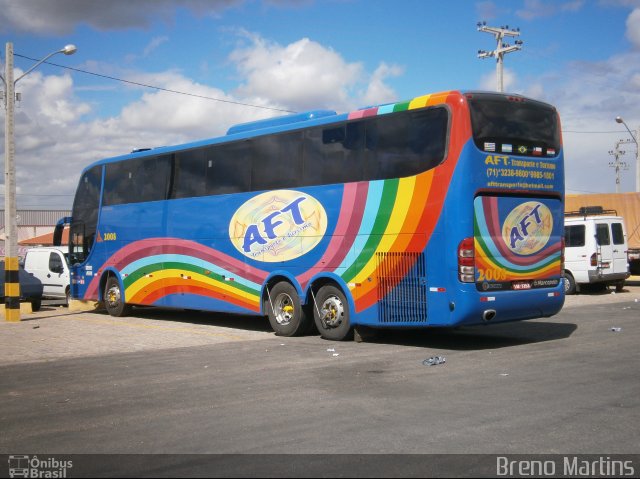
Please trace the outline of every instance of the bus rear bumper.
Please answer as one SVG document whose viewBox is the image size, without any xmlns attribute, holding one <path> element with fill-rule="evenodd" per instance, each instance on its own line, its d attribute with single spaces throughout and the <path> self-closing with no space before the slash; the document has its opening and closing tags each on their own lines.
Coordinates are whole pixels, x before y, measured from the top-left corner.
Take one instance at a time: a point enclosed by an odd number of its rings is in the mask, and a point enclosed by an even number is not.
<svg viewBox="0 0 640 479">
<path fill-rule="evenodd" d="M 564 293 L 558 288 L 527 291 L 520 291 L 515 297 L 510 294 L 502 294 L 498 292 L 494 294 L 479 294 L 477 298 L 454 310 L 451 315 L 451 326 L 487 324 L 491 324 L 553 316 L 561 310 L 564 303 Z"/>
</svg>

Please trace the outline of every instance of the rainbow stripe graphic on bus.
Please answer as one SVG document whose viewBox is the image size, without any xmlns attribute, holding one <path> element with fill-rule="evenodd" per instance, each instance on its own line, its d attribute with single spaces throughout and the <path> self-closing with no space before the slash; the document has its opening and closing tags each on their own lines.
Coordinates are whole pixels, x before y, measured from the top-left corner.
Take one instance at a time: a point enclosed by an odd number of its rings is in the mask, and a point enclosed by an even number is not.
<svg viewBox="0 0 640 479">
<path fill-rule="evenodd" d="M 154 305 L 160 298 L 174 294 L 191 294 L 224 300 L 250 311 L 260 312 L 260 286 L 267 276 L 266 272 L 250 267 L 242 262 L 211 248 L 206 247 L 196 242 L 172 238 L 153 238 L 135 242 L 123 248 L 106 261 L 103 268 L 111 267 L 120 272 L 123 282 L 127 303 Z M 95 276 L 88 288 L 85 298 L 97 297 L 99 278 Z"/>
<path fill-rule="evenodd" d="M 550 278 L 559 278 L 561 265 L 561 241 L 556 218 L 562 218 L 560 211 L 560 200 L 536 200 L 526 201 L 522 199 L 491 197 L 477 197 L 474 202 L 474 219 L 477 283 L 494 281 L 499 282 L 517 280 L 538 280 Z M 501 221 L 500 210 L 508 212 Z"/>
</svg>

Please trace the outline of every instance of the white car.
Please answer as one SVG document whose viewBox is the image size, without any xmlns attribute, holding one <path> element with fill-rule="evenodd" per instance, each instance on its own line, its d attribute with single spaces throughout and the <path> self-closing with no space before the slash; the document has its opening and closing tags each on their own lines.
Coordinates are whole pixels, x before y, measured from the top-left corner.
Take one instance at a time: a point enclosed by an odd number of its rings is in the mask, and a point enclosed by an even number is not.
<svg viewBox="0 0 640 479">
<path fill-rule="evenodd" d="M 55 247 L 42 247 L 38 248 L 29 249 L 26 253 L 24 261 L 24 268 L 26 272 L 41 281 L 43 286 L 43 297 L 51 299 L 65 299 L 69 304 L 70 292 L 70 272 L 66 253 L 63 249 Z"/>
</svg>

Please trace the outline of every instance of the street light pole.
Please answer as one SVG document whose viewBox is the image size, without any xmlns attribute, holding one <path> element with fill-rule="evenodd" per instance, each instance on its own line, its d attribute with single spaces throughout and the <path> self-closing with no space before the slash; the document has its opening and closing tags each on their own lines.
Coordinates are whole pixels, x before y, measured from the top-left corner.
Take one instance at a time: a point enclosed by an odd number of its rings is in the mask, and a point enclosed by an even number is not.
<svg viewBox="0 0 640 479">
<path fill-rule="evenodd" d="M 7 42 L 6 47 L 4 84 L 6 88 L 4 97 L 6 114 L 5 119 L 5 253 L 5 320 L 10 321 L 20 321 L 20 294 L 17 223 L 16 204 L 15 157 L 14 127 L 15 103 L 15 86 L 17 82 L 49 58 L 58 53 L 70 55 L 76 52 L 76 46 L 68 45 L 62 49 L 51 53 L 37 63 L 14 81 L 14 59 L 13 46 L 12 42 Z"/>
<path fill-rule="evenodd" d="M 640 138 L 640 127 L 639 127 L 635 136 L 634 134 L 623 119 L 623 118 L 619 116 L 615 119 L 617 123 L 624 124 L 630 135 L 632 140 L 632 142 L 636 144 L 636 192 L 640 192 L 640 148 L 638 144 L 638 138 Z"/>
</svg>

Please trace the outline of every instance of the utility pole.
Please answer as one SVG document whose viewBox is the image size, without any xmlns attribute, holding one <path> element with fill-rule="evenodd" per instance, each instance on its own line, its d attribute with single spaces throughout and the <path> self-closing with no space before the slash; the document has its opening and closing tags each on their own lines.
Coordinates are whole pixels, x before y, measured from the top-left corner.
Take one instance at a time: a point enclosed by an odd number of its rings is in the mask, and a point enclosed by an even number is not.
<svg viewBox="0 0 640 479">
<path fill-rule="evenodd" d="M 477 27 L 478 31 L 489 33 L 495 36 L 497 44 L 496 49 L 492 51 L 478 50 L 478 58 L 485 59 L 483 58 L 496 57 L 497 92 L 504 92 L 503 71 L 503 67 L 504 55 L 521 49 L 523 42 L 520 40 L 516 40 L 514 45 L 510 45 L 504 42 L 505 36 L 511 36 L 515 37 L 520 35 L 520 29 L 509 29 L 509 26 L 493 27 L 487 26 L 485 22 L 478 22 Z"/>
<path fill-rule="evenodd" d="M 620 193 L 620 169 L 628 170 L 628 165 L 625 161 L 620 161 L 620 156 L 626 155 L 626 151 L 620 149 L 620 145 L 626 143 L 630 143 L 629 139 L 628 141 L 620 140 L 615 143 L 615 149 L 608 151 L 610 155 L 614 156 L 615 159 L 613 161 L 609 162 L 609 166 L 615 168 L 616 178 L 616 193 Z"/>
<path fill-rule="evenodd" d="M 6 45 L 5 68 L 5 121 L 5 233 L 5 303 L 5 320 L 10 321 L 20 321 L 20 295 L 18 247 L 17 249 L 16 189 L 14 159 L 15 155 L 14 129 L 15 87 L 13 57 L 13 44 L 9 41 Z"/>
<path fill-rule="evenodd" d="M 640 147 L 638 144 L 638 139 L 640 139 L 640 128 L 639 126 L 635 136 L 622 117 L 619 116 L 615 118 L 616 122 L 624 125 L 629 133 L 632 139 L 624 140 L 624 143 L 635 143 L 636 147 L 636 192 L 640 192 Z"/>
</svg>

